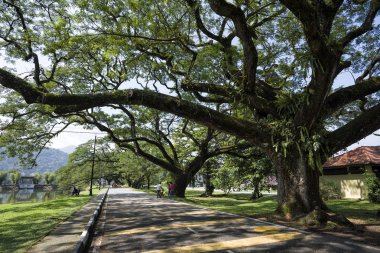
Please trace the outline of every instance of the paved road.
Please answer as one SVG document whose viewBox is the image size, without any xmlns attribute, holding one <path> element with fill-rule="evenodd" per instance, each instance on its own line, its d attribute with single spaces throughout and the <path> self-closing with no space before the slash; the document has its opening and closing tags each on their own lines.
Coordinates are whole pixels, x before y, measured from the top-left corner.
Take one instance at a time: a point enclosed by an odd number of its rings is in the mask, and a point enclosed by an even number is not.
<svg viewBox="0 0 380 253">
<path fill-rule="evenodd" d="M 380 249 L 355 243 L 342 238 L 330 237 L 324 237 L 318 234 L 314 234 L 245 217 L 232 215 L 164 199 L 157 199 L 153 196 L 123 188 L 110 189 L 106 205 L 96 231 L 96 235 L 89 252 L 147 252 L 152 253 L 193 252 L 298 252 L 380 252 Z"/>
</svg>

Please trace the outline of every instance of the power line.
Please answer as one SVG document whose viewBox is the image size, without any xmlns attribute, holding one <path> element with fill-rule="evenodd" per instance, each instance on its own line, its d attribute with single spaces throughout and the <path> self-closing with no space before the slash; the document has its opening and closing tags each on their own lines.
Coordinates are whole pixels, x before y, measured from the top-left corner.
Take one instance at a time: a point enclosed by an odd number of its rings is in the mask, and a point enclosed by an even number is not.
<svg viewBox="0 0 380 253">
<path fill-rule="evenodd" d="M 64 130 L 62 131 L 58 131 L 60 132 L 75 133 L 81 133 L 92 134 L 96 134 L 94 135 L 98 134 L 102 134 L 106 135 L 107 133 L 102 132 L 98 132 L 82 131 L 78 131 L 68 130 Z"/>
</svg>

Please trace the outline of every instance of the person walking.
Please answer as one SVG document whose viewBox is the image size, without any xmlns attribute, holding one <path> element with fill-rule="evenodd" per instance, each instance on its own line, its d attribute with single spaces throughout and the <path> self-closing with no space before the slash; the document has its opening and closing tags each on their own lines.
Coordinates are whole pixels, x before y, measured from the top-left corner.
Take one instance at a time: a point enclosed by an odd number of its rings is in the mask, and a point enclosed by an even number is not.
<svg viewBox="0 0 380 253">
<path fill-rule="evenodd" d="M 161 198 L 162 196 L 162 192 L 163 188 L 162 187 L 161 182 L 157 184 L 156 189 L 157 194 L 157 198 Z"/>
<path fill-rule="evenodd" d="M 174 191 L 175 187 L 174 183 L 170 182 L 169 185 L 169 197 L 168 195 L 169 199 L 175 200 L 174 199 Z"/>
</svg>

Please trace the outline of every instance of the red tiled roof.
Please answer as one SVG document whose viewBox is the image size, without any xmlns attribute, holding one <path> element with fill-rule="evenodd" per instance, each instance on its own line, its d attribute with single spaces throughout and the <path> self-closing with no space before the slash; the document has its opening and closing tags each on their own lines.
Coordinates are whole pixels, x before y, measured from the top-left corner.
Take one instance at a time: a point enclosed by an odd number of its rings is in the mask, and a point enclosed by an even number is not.
<svg viewBox="0 0 380 253">
<path fill-rule="evenodd" d="M 363 146 L 350 151 L 346 153 L 330 159 L 323 165 L 323 169 L 324 168 L 343 167 L 355 165 L 380 165 L 380 146 Z"/>
</svg>

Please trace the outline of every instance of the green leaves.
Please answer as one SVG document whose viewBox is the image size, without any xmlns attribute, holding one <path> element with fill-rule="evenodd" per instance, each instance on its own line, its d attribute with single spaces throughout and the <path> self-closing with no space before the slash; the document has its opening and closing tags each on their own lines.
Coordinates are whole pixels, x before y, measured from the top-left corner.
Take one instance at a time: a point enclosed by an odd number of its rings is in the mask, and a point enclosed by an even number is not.
<svg viewBox="0 0 380 253">
<path fill-rule="evenodd" d="M 205 140 L 206 129 L 188 122 L 189 132 L 183 136 L 181 132 L 184 122 L 176 117 L 186 117 L 205 126 L 232 134 L 261 147 L 270 155 L 289 161 L 298 155 L 313 168 L 319 167 L 324 155 L 348 145 L 379 128 L 380 118 L 372 116 L 369 128 L 369 115 L 378 115 L 378 91 L 336 102 L 338 108 L 329 99 L 336 78 L 343 71 L 357 73 L 359 80 L 379 75 L 379 26 L 374 20 L 378 11 L 377 6 L 369 1 L 354 5 L 348 0 L 339 5 L 331 2 L 311 6 L 308 1 L 229 1 L 224 10 L 214 12 L 208 1 L 172 1 L 72 0 L 42 1 L 4 1 L 0 3 L 0 43 L 2 58 L 14 63 L 22 60 L 29 63 L 21 76 L 29 81 L 21 90 L 29 103 L 53 104 L 57 107 L 40 106 L 21 104 L 21 99 L 8 92 L 4 101 L 3 113 L 7 118 L 1 126 L 8 131 L 1 137 L 4 143 L 11 142 L 11 136 L 17 136 L 17 145 L 8 144 L 10 152 L 27 151 L 32 139 L 42 143 L 54 134 L 45 134 L 54 124 L 75 122 L 92 124 L 115 135 L 113 140 L 138 153 L 143 148 L 150 151 L 144 156 L 169 168 L 173 172 L 186 167 L 207 148 L 218 148 L 235 140 L 219 136 L 209 142 L 210 146 L 199 145 Z M 0 75 L 1 84 L 20 92 L 20 88 L 15 80 L 4 81 Z M 184 80 L 197 83 L 197 87 L 180 87 Z M 84 94 L 84 101 L 74 101 L 72 94 Z M 165 110 L 160 112 L 130 104 Z M 132 96 L 137 93 L 129 88 L 141 89 L 139 96 Z M 33 96 L 33 89 L 37 88 L 40 94 Z M 54 102 L 46 102 L 45 97 L 53 98 Z M 356 120 L 361 114 L 366 120 Z M 156 125 L 156 118 L 163 119 Z M 345 132 L 340 135 L 337 128 Z M 168 111 L 178 116 L 168 115 Z"/>
</svg>

